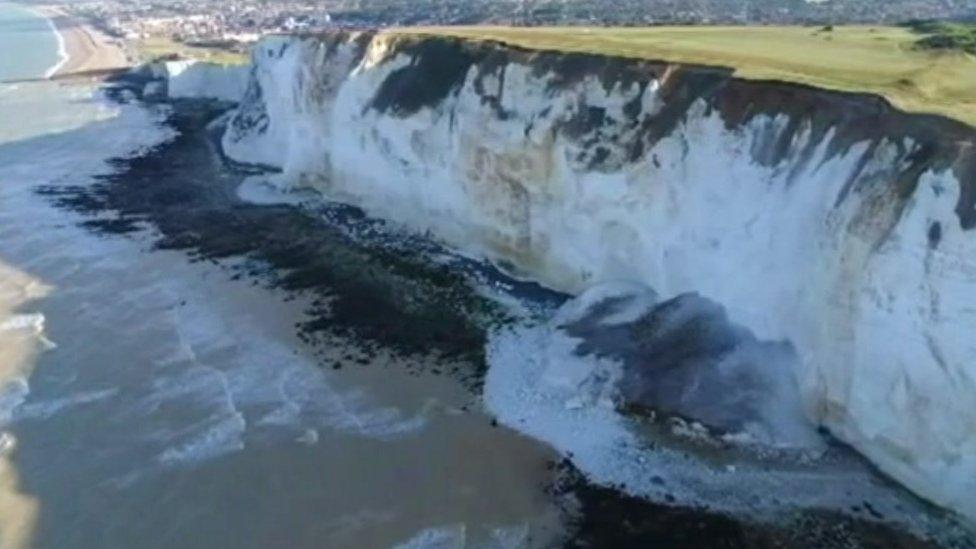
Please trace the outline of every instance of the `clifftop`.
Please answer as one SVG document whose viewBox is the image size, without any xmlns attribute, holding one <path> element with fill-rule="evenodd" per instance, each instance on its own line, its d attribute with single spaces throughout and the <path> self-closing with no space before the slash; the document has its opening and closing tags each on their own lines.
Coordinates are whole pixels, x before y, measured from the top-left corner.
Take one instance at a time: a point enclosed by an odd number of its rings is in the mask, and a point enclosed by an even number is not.
<svg viewBox="0 0 976 549">
<path fill-rule="evenodd" d="M 637 131 L 627 139 L 617 136 L 611 142 L 628 144 L 620 154 L 601 155 L 598 148 L 588 157 L 588 169 L 607 171 L 642 157 L 657 141 L 671 135 L 694 103 L 700 101 L 719 114 L 729 130 L 742 127 L 759 117 L 787 116 L 789 123 L 753 151 L 757 163 L 772 167 L 802 161 L 822 152 L 816 147 L 826 139 L 828 157 L 847 155 L 860 144 L 870 143 L 869 155 L 887 143 L 897 143 L 905 162 L 890 178 L 904 196 L 911 195 L 921 175 L 930 170 L 953 170 L 961 185 L 955 210 L 962 229 L 976 229 L 976 133 L 972 126 L 946 113 L 910 112 L 884 94 L 868 89 L 870 76 L 862 76 L 862 89 L 813 85 L 786 73 L 763 80 L 727 66 L 704 63 L 703 54 L 674 55 L 680 59 L 651 58 L 656 49 L 648 48 L 645 56 L 626 55 L 627 50 L 612 38 L 614 32 L 634 32 L 639 36 L 691 32 L 696 28 L 646 29 L 593 29 L 593 35 L 578 39 L 566 33 L 567 29 L 512 29 L 483 27 L 477 28 L 404 29 L 378 32 L 337 31 L 314 36 L 314 41 L 327 45 L 328 56 L 343 44 L 354 43 L 362 56 L 373 43 L 374 62 L 381 63 L 402 54 L 411 60 L 409 66 L 392 72 L 378 88 L 368 107 L 401 118 L 441 103 L 473 74 L 475 90 L 504 119 L 507 115 L 503 106 L 504 76 L 498 90 L 489 90 L 486 83 L 501 76 L 507 63 L 529 66 L 536 76 L 550 75 L 546 87 L 564 89 L 582 85 L 584 79 L 596 77 L 608 94 L 633 87 L 644 89 L 651 80 L 661 84 L 657 93 L 666 106 L 654 114 L 623 111 Z M 606 142 L 605 118 L 592 109 L 576 112 L 564 130 L 581 135 L 595 132 Z M 784 63 L 791 50 L 774 50 L 761 57 L 750 58 L 755 67 Z M 726 35 L 731 54 L 746 57 L 741 33 Z M 780 28 L 778 40 L 814 29 Z M 723 34 L 727 29 L 715 27 L 696 29 L 702 35 Z M 931 55 L 915 50 L 898 54 L 907 57 Z M 976 121 L 976 113 L 962 107 L 956 110 Z M 866 62 L 867 57 L 846 64 L 850 68 Z M 976 102 L 976 80 L 968 91 Z M 673 42 L 683 48 L 693 42 Z M 802 146 L 804 133 L 812 137 Z M 506 39 L 509 32 L 522 38 Z"/>
<path fill-rule="evenodd" d="M 394 29 L 386 32 L 399 35 L 443 35 L 475 40 L 495 41 L 527 50 L 583 53 L 726 68 L 742 79 L 797 83 L 831 90 L 879 95 L 904 111 L 941 115 L 976 126 L 976 58 L 963 52 L 946 50 L 932 51 L 915 46 L 921 35 L 908 28 L 853 26 L 820 28 L 810 27 L 703 27 L 589 28 L 583 27 L 516 28 L 487 27 L 427 27 Z"/>
</svg>

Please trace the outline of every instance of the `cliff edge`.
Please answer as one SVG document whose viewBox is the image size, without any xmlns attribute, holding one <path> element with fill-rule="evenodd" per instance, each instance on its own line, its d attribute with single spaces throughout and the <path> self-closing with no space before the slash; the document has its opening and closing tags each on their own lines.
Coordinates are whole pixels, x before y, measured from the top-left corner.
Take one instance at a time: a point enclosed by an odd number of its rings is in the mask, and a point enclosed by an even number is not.
<svg viewBox="0 0 976 549">
<path fill-rule="evenodd" d="M 575 295 L 603 282 L 635 281 L 653 288 L 663 299 L 694 291 L 725 306 L 731 320 L 750 329 L 758 338 L 792 344 L 800 358 L 795 375 L 806 416 L 859 450 L 881 469 L 927 499 L 976 519 L 976 308 L 976 130 L 942 117 L 902 113 L 878 97 L 825 91 L 793 84 L 740 80 L 727 69 L 567 53 L 538 52 L 455 38 L 336 32 L 326 35 L 269 37 L 256 45 L 248 88 L 222 139 L 231 159 L 281 168 L 277 182 L 285 187 L 309 187 L 493 261 L 511 271 Z"/>
</svg>

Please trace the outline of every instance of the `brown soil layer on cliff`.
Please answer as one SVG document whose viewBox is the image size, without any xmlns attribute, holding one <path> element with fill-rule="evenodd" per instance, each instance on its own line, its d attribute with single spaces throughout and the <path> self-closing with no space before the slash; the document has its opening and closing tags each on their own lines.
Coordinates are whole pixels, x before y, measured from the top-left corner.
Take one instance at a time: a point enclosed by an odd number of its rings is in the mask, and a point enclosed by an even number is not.
<svg viewBox="0 0 976 549">
<path fill-rule="evenodd" d="M 728 27 L 697 26 L 635 28 L 571 27 L 514 28 L 506 27 L 431 27 L 395 29 L 394 34 L 424 34 L 496 41 L 512 46 L 533 50 L 591 54 L 730 68 L 739 79 L 790 82 L 832 90 L 880 95 L 905 111 L 943 115 L 976 126 L 976 58 L 959 51 L 927 51 L 915 46 L 919 35 L 906 28 L 892 27 L 837 26 L 829 30 L 812 27 Z"/>
<path fill-rule="evenodd" d="M 485 75 L 502 76 L 508 63 L 528 65 L 536 76 L 548 78 L 548 86 L 562 88 L 576 85 L 590 77 L 598 78 L 607 91 L 659 83 L 660 110 L 644 113 L 638 104 L 625 108 L 627 133 L 611 137 L 626 139 L 627 158 L 615 158 L 595 150 L 588 162 L 588 170 L 618 171 L 623 163 L 639 161 L 661 139 L 671 134 L 684 120 L 691 106 L 698 102 L 719 113 L 729 130 L 740 128 L 757 117 L 786 115 L 788 123 L 784 129 L 770 124 L 762 135 L 757 135 L 752 160 L 766 166 L 787 166 L 794 172 L 811 162 L 823 140 L 828 142 L 828 156 L 848 155 L 860 144 L 869 144 L 858 160 L 859 170 L 851 175 L 837 201 L 858 190 L 856 182 L 878 146 L 894 143 L 904 161 L 890 166 L 876 178 L 885 182 L 886 195 L 900 212 L 914 192 L 923 173 L 952 170 L 961 184 L 956 211 L 962 229 L 976 229 L 976 129 L 964 123 L 941 115 L 909 113 L 894 107 L 882 95 L 826 90 L 791 81 L 758 81 L 740 77 L 733 69 L 700 64 L 676 63 L 637 58 L 612 49 L 583 44 L 574 52 L 537 38 L 556 32 L 552 29 L 523 30 L 531 40 L 509 40 L 510 29 L 426 29 L 397 30 L 381 36 L 395 42 L 386 52 L 389 57 L 402 54 L 411 57 L 410 70 L 393 71 L 380 87 L 370 107 L 399 116 L 408 116 L 422 107 L 433 107 L 459 90 L 473 69 L 475 87 L 485 103 L 494 104 L 500 118 L 507 116 L 494 96 L 479 87 Z M 606 121 L 600 109 L 583 108 L 564 128 L 571 137 L 596 132 Z M 328 43 L 336 38 L 335 34 L 317 38 Z M 804 132 L 811 133 L 811 139 L 799 139 Z"/>
</svg>

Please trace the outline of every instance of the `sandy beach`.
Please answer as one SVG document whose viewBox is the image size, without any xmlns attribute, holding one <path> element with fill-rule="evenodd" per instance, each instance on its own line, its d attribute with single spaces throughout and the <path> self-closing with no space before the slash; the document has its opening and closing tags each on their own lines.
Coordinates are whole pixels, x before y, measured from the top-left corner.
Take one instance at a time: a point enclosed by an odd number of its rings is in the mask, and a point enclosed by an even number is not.
<svg viewBox="0 0 976 549">
<path fill-rule="evenodd" d="M 60 8 L 53 6 L 37 7 L 37 11 L 52 21 L 62 38 L 67 59 L 50 76 L 55 78 L 127 67 L 130 64 L 124 51 L 118 42 L 93 28 L 80 18 L 69 15 Z"/>
</svg>

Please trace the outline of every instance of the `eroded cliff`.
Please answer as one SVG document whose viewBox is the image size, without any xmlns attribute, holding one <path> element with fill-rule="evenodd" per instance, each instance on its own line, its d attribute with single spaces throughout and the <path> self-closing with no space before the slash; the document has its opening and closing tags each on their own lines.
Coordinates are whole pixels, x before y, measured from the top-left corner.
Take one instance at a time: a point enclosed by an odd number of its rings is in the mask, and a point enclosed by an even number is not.
<svg viewBox="0 0 976 549">
<path fill-rule="evenodd" d="M 936 117 L 900 113 L 876 97 L 834 93 L 787 84 L 736 80 L 731 70 L 582 55 L 523 51 L 490 43 L 365 33 L 337 33 L 321 36 L 271 37 L 255 46 L 249 87 L 223 138 L 224 151 L 235 160 L 281 168 L 275 182 L 285 187 L 310 186 L 330 198 L 348 202 L 560 290 L 577 293 L 601 282 L 628 280 L 651 286 L 663 299 L 694 291 L 725 306 L 731 319 L 764 340 L 789 342 L 800 358 L 795 374 L 806 414 L 813 423 L 827 427 L 913 491 L 976 519 L 976 345 L 976 132 L 965 125 Z"/>
</svg>

